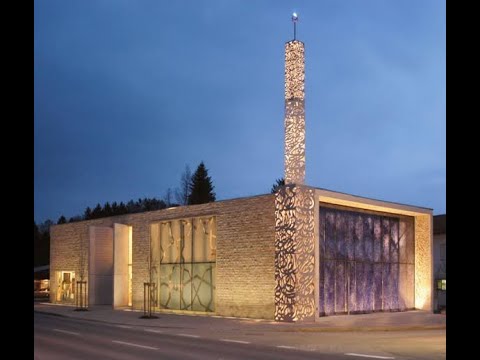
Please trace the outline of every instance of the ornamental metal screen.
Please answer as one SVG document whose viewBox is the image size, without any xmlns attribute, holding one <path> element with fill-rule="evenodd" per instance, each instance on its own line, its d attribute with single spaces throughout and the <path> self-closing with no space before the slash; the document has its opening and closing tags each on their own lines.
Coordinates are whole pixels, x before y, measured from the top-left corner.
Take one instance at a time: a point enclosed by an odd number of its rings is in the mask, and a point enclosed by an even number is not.
<svg viewBox="0 0 480 360">
<path fill-rule="evenodd" d="M 152 278 L 156 284 L 156 293 L 159 299 L 154 299 L 157 308 L 164 309 L 187 310 L 207 312 L 213 312 L 215 308 L 214 298 L 215 288 L 216 248 L 216 224 L 215 217 L 196 218 L 166 221 L 151 225 Z"/>
<path fill-rule="evenodd" d="M 414 308 L 414 249 L 413 220 L 411 219 L 337 209 L 320 206 L 320 258 L 319 315 L 367 313 L 377 311 L 399 311 Z"/>
</svg>

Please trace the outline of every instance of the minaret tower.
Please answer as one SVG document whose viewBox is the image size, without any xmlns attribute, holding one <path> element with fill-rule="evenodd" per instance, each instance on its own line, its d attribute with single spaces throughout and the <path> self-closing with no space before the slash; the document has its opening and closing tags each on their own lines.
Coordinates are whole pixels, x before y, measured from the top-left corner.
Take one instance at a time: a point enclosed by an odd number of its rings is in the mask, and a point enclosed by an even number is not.
<svg viewBox="0 0 480 360">
<path fill-rule="evenodd" d="M 285 126 L 285 185 L 292 184 L 303 185 L 305 178 L 305 120 L 304 101 L 305 93 L 304 89 L 305 79 L 304 50 L 304 43 L 300 41 L 296 40 L 296 25 L 298 21 L 298 14 L 292 13 L 292 19 L 294 30 L 294 39 L 285 43 L 285 118 L 284 122 Z"/>
<path fill-rule="evenodd" d="M 304 184 L 305 178 L 305 127 L 304 104 L 304 43 L 296 39 L 297 14 L 293 13 L 292 17 L 294 34 L 293 40 L 289 41 L 285 44 L 285 186 L 280 187 L 275 195 L 275 313 L 274 318 L 278 321 L 314 321 L 316 312 L 316 299 L 319 295 L 315 290 L 318 282 L 315 276 L 318 266 L 315 262 L 315 251 L 319 249 L 316 245 L 316 218 L 318 214 L 319 202 L 315 195 L 315 189 Z"/>
</svg>

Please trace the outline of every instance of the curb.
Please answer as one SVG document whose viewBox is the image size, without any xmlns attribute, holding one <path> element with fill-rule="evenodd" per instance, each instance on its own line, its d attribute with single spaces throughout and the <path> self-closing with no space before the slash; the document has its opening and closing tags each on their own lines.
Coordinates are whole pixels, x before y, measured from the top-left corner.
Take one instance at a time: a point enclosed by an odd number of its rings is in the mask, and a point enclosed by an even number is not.
<svg viewBox="0 0 480 360">
<path fill-rule="evenodd" d="M 334 332 L 383 332 L 406 331 L 411 331 L 434 330 L 442 330 L 446 329 L 446 325 L 404 325 L 406 326 L 387 327 L 389 326 L 369 327 L 349 327 L 315 328 L 303 328 L 283 329 L 279 329 L 275 331 L 282 332 L 307 332 L 311 333 Z"/>
<path fill-rule="evenodd" d="M 319 327 L 297 328 L 271 329 L 272 332 L 286 332 L 309 333 L 324 333 L 347 332 L 383 332 L 406 331 L 438 330 L 442 330 L 446 329 L 446 325 L 404 325 L 395 327 L 389 326 L 367 327 Z M 61 314 L 45 310 L 34 310 L 34 313 L 44 314 L 54 316 L 81 320 L 115 325 L 126 325 L 136 327 L 171 328 L 183 329 L 183 327 L 171 326 L 160 326 L 148 324 L 137 324 L 114 322 L 96 319 L 89 319 L 67 314 Z"/>
</svg>

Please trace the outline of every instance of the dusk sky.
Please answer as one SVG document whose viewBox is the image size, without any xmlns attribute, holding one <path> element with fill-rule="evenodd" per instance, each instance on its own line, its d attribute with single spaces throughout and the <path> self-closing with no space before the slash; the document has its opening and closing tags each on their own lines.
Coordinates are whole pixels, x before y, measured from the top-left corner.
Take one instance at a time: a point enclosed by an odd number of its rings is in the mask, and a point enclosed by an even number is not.
<svg viewBox="0 0 480 360">
<path fill-rule="evenodd" d="M 193 170 L 203 160 L 212 178 L 218 200 L 269 193 L 274 180 L 283 176 L 284 98 L 284 43 L 293 38 L 291 12 L 298 12 L 297 38 L 305 43 L 306 65 L 306 184 L 361 196 L 432 208 L 436 214 L 446 213 L 446 21 L 445 0 L 299 0 L 295 1 L 201 0 L 176 1 L 144 0 L 95 0 L 59 1 L 35 0 L 34 47 L 34 217 L 37 222 L 81 215 L 87 206 L 148 197 L 163 198 L 167 189 L 177 187 L 186 164 Z"/>
</svg>

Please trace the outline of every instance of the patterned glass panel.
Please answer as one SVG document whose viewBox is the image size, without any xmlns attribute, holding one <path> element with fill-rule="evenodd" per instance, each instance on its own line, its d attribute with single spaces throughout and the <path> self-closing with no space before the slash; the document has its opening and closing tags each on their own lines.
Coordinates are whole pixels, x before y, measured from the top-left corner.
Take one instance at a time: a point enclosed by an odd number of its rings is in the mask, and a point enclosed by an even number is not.
<svg viewBox="0 0 480 360">
<path fill-rule="evenodd" d="M 402 221 L 402 222 L 399 223 L 399 260 L 400 263 L 405 263 L 407 262 L 407 258 L 406 239 L 407 239 L 406 232 L 406 223 Z"/>
<path fill-rule="evenodd" d="M 324 316 L 325 315 L 324 311 L 325 307 L 325 301 L 324 303 L 325 295 L 324 288 L 325 287 L 321 286 L 319 288 L 319 302 L 320 316 Z M 325 268 L 324 264 L 321 264 L 320 267 L 320 273 L 319 275 L 320 279 L 320 283 L 323 284 L 324 282 L 325 275 L 324 268 Z"/>
<path fill-rule="evenodd" d="M 346 312 L 346 306 L 345 302 L 346 298 L 346 285 L 345 262 L 341 261 L 336 261 L 335 288 L 335 312 L 338 313 Z"/>
<path fill-rule="evenodd" d="M 347 281 L 349 285 L 348 288 L 349 292 L 348 311 L 353 312 L 357 311 L 357 307 L 356 280 L 356 263 L 353 261 L 347 263 L 348 265 L 347 274 L 348 278 Z"/>
<path fill-rule="evenodd" d="M 373 280 L 374 302 L 374 308 L 373 306 L 374 311 L 381 311 L 383 308 L 383 289 L 382 291 L 383 285 L 382 275 L 383 269 L 383 264 L 379 263 L 374 263 L 373 266 L 374 276 Z"/>
<path fill-rule="evenodd" d="M 364 249 L 365 248 L 363 240 L 363 220 L 361 214 L 355 215 L 354 232 L 355 254 L 355 260 L 358 261 L 363 261 L 365 260 Z"/>
<path fill-rule="evenodd" d="M 399 302 L 398 297 L 399 299 L 399 264 L 397 263 L 390 263 L 390 277 L 389 281 L 391 285 L 391 309 L 400 309 Z"/>
<path fill-rule="evenodd" d="M 215 264 L 209 263 L 197 263 L 193 265 L 192 295 L 192 310 L 199 311 L 214 311 L 214 291 L 212 291 L 214 288 L 213 282 L 215 269 Z"/>
<path fill-rule="evenodd" d="M 335 302 L 334 304 L 335 296 L 335 261 L 329 260 L 325 260 L 325 278 L 324 276 L 325 285 L 324 289 L 325 293 L 324 311 L 326 315 L 334 314 L 335 308 L 334 309 Z"/>
<path fill-rule="evenodd" d="M 373 262 L 381 262 L 382 260 L 382 236 L 381 238 L 382 231 L 381 224 L 381 220 L 378 216 L 373 216 L 373 225 L 374 229 L 373 236 L 374 258 Z"/>
<path fill-rule="evenodd" d="M 383 275 L 382 273 L 383 287 L 384 306 L 383 310 L 391 310 L 392 308 L 392 284 L 390 280 L 390 263 L 387 263 L 383 264 Z"/>
<path fill-rule="evenodd" d="M 181 229 L 180 233 L 182 244 L 182 262 L 187 263 L 191 263 L 192 261 L 192 222 L 189 218 L 188 220 L 182 220 L 180 221 Z"/>
<path fill-rule="evenodd" d="M 366 261 L 373 262 L 374 255 L 373 244 L 373 221 L 372 217 L 364 217 L 363 241 L 364 243 L 365 259 Z"/>
<path fill-rule="evenodd" d="M 321 257 L 324 258 L 325 250 L 325 212 L 320 212 L 320 230 L 319 234 L 320 242 L 319 252 Z M 324 311 L 324 298 L 325 296 L 324 291 L 324 287 L 320 285 L 319 290 L 319 306 L 321 313 L 320 315 L 326 315 L 321 311 Z M 325 263 L 320 261 L 319 278 L 320 284 L 324 284 L 325 272 Z"/>
<path fill-rule="evenodd" d="M 340 215 L 341 216 L 336 216 L 335 223 L 336 237 L 335 235 L 336 250 L 336 254 L 335 258 L 338 259 L 345 259 L 346 253 L 345 242 L 346 244 L 345 235 L 345 217 Z"/>
<path fill-rule="evenodd" d="M 399 261 L 399 247 L 398 228 L 398 222 L 395 221 L 390 223 L 390 236 L 391 234 L 390 241 L 390 257 L 391 255 L 390 261 L 396 263 L 400 262 Z"/>
<path fill-rule="evenodd" d="M 356 298 L 357 306 L 356 311 L 361 312 L 365 310 L 366 287 L 367 278 L 364 270 L 364 262 L 356 262 L 355 266 L 356 270 L 356 276 L 355 280 L 356 284 Z"/>
<path fill-rule="evenodd" d="M 181 295 L 181 299 L 180 310 L 192 310 L 192 281 L 193 271 L 191 262 L 186 264 L 181 264 L 181 277 L 180 281 L 181 291 L 180 290 Z"/>
<path fill-rule="evenodd" d="M 382 240 L 383 240 L 382 244 L 383 248 L 382 255 L 382 261 L 385 262 L 389 262 L 390 260 L 390 236 L 389 225 L 389 221 L 387 218 L 383 218 L 382 221 Z"/>
<path fill-rule="evenodd" d="M 167 309 L 176 309 L 180 308 L 180 264 L 169 264 L 167 265 L 161 265 L 160 268 L 160 307 Z"/>
<path fill-rule="evenodd" d="M 331 259 L 335 258 L 336 247 L 335 244 L 335 214 L 332 212 L 327 212 L 326 214 L 325 237 L 325 257 L 329 259 Z"/>
<path fill-rule="evenodd" d="M 364 296 L 365 300 L 364 305 L 364 312 L 372 312 L 374 309 L 374 282 L 373 284 L 374 276 L 374 267 L 372 262 L 363 262 L 364 267 L 365 285 L 365 291 Z"/>
<path fill-rule="evenodd" d="M 345 235 L 345 243 L 347 256 L 347 260 L 353 261 L 355 258 L 354 235 L 353 237 L 354 231 L 354 218 L 351 214 L 347 213 L 345 213 L 346 224 Z"/>
<path fill-rule="evenodd" d="M 414 248 L 413 219 L 389 217 L 380 215 L 328 208 L 320 205 L 320 287 L 319 312 L 321 316 L 339 313 L 363 313 L 375 311 L 395 311 L 413 308 L 414 284 Z"/>
<path fill-rule="evenodd" d="M 166 221 L 151 225 L 151 259 L 160 259 L 152 262 L 152 268 L 159 261 L 159 273 L 152 271 L 154 283 L 157 278 L 159 284 L 158 291 L 159 296 L 158 307 L 166 309 L 204 311 L 214 311 L 216 244 L 216 226 L 215 217 L 183 219 Z"/>
</svg>

